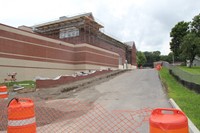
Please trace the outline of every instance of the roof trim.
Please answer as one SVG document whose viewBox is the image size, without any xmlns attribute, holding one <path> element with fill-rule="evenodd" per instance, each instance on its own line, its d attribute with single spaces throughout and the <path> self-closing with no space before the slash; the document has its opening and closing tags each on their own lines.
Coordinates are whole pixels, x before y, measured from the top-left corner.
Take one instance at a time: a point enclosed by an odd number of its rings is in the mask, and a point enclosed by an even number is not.
<svg viewBox="0 0 200 133">
<path fill-rule="evenodd" d="M 100 27 L 104 27 L 103 26 L 95 21 L 93 16 L 92 13 L 86 13 L 84 14 L 78 15 L 70 17 L 68 17 L 61 19 L 48 22 L 32 26 L 33 28 L 37 28 L 50 25 L 58 23 L 61 23 L 74 20 L 77 19 L 88 19 L 94 22 L 100 26 Z"/>
</svg>

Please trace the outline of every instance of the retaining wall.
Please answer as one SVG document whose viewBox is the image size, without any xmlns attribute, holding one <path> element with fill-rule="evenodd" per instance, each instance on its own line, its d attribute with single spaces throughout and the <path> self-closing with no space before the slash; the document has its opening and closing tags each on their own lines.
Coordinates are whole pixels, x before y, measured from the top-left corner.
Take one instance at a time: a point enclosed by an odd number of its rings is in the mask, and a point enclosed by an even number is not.
<svg viewBox="0 0 200 133">
<path fill-rule="evenodd" d="M 182 79 L 177 75 L 170 69 L 169 68 L 169 73 L 173 76 L 174 76 L 177 81 L 181 83 L 181 84 L 189 89 L 193 90 L 198 93 L 200 93 L 200 85 L 192 82 L 187 81 Z"/>
<path fill-rule="evenodd" d="M 62 76 L 58 79 L 56 80 L 52 79 L 42 80 L 36 80 L 36 88 L 48 88 L 53 87 L 64 84 L 71 83 L 76 81 L 80 81 L 81 80 L 90 78 L 103 74 L 108 73 L 113 71 L 111 70 L 104 70 L 100 71 L 97 71 L 94 73 L 86 75 L 69 76 Z"/>
</svg>

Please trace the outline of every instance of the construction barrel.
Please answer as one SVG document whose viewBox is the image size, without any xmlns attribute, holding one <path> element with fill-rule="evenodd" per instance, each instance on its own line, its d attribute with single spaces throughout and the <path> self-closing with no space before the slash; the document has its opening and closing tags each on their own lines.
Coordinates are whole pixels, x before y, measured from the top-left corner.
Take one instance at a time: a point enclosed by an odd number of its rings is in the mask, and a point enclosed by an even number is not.
<svg viewBox="0 0 200 133">
<path fill-rule="evenodd" d="M 154 110 L 153 110 L 150 117 L 149 121 L 150 127 L 150 133 L 189 133 L 188 126 L 188 121 L 186 115 L 181 111 L 176 109 L 166 108 L 159 108 Z"/>
<path fill-rule="evenodd" d="M 5 86 L 0 86 L 0 99 L 8 99 L 8 88 Z"/>
<path fill-rule="evenodd" d="M 156 70 L 160 71 L 162 67 L 161 64 L 157 64 L 159 65 L 156 65 Z"/>
<path fill-rule="evenodd" d="M 7 132 L 10 133 L 36 133 L 36 122 L 35 115 L 34 104 L 32 100 L 27 98 L 13 98 L 8 105 L 8 125 Z"/>
</svg>

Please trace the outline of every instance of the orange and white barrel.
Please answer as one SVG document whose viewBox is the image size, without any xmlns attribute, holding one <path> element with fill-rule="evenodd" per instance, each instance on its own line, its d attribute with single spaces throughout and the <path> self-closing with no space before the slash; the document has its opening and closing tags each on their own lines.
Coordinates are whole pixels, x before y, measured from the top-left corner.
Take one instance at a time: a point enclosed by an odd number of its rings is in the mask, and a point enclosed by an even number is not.
<svg viewBox="0 0 200 133">
<path fill-rule="evenodd" d="M 8 99 L 8 88 L 5 86 L 0 86 L 0 99 Z"/>
<path fill-rule="evenodd" d="M 185 115 L 182 111 L 176 109 L 166 108 L 160 108 L 153 110 L 153 111 L 151 115 L 149 120 L 150 126 L 150 133 L 189 133 L 188 125 L 188 121 L 186 116 Z"/>
<path fill-rule="evenodd" d="M 8 106 L 8 125 L 7 132 L 10 133 L 36 133 L 36 122 L 35 115 L 34 104 L 32 100 L 27 98 L 13 98 L 15 99 L 11 100 Z"/>
</svg>

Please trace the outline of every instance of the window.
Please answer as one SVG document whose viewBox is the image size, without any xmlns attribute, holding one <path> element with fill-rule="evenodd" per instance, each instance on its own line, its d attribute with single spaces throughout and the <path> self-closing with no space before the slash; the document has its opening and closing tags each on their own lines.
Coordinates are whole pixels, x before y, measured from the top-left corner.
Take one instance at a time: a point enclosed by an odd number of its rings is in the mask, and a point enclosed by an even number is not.
<svg viewBox="0 0 200 133">
<path fill-rule="evenodd" d="M 74 27 L 70 27 L 72 28 L 68 28 L 62 29 L 60 31 L 60 37 L 61 39 L 64 38 L 74 37 L 79 36 L 79 29 Z"/>
</svg>

